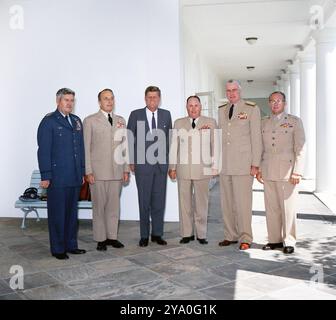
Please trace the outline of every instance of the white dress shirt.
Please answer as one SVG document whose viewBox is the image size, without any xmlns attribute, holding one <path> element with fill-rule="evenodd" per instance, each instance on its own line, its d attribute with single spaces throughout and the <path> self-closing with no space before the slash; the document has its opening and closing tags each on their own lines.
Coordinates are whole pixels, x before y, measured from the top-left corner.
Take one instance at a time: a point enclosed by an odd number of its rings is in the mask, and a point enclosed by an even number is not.
<svg viewBox="0 0 336 320">
<path fill-rule="evenodd" d="M 146 107 L 146 114 L 149 127 L 151 134 L 152 132 L 152 124 L 153 112 L 151 111 Z M 158 128 L 158 118 L 157 116 L 158 112 L 157 109 L 154 113 L 155 122 L 156 124 L 156 128 Z"/>
</svg>

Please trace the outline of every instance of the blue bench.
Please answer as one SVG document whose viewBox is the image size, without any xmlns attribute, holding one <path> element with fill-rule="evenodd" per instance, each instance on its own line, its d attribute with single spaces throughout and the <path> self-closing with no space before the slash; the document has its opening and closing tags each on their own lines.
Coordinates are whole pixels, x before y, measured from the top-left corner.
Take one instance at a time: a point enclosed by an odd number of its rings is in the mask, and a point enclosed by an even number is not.
<svg viewBox="0 0 336 320">
<path fill-rule="evenodd" d="M 30 212 L 35 212 L 35 213 L 37 217 L 37 221 L 41 220 L 38 213 L 38 209 L 47 209 L 47 201 L 38 200 L 38 201 L 29 202 L 25 201 L 17 200 L 15 203 L 15 208 L 18 208 L 22 210 L 23 214 L 23 218 L 21 226 L 22 229 L 26 228 L 25 227 L 25 221 L 27 217 Z M 41 195 L 40 196 L 45 193 L 45 190 L 40 187 L 41 176 L 39 170 L 34 170 L 32 173 L 30 183 L 30 187 L 34 187 L 38 189 L 38 195 Z M 92 209 L 92 202 L 90 201 L 79 201 L 78 204 L 78 209 Z"/>
</svg>

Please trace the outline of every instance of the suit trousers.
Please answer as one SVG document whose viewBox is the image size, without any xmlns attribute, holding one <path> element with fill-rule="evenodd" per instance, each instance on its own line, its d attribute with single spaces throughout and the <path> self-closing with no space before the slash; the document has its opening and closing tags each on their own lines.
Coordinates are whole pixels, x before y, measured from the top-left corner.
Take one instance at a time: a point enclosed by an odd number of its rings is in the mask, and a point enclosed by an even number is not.
<svg viewBox="0 0 336 320">
<path fill-rule="evenodd" d="M 51 253 L 56 254 L 67 252 L 78 248 L 77 240 L 78 226 L 78 207 L 77 209 L 80 187 L 55 187 L 49 186 L 47 193 L 48 224 L 50 241 Z"/>
<path fill-rule="evenodd" d="M 180 233 L 182 237 L 188 237 L 193 235 L 193 225 L 195 221 L 196 234 L 198 238 L 203 239 L 207 238 L 207 222 L 208 214 L 209 192 L 209 183 L 210 179 L 194 180 L 190 180 L 178 179 L 179 212 L 180 217 Z"/>
<path fill-rule="evenodd" d="M 159 165 L 153 165 L 150 171 L 145 174 L 140 174 L 135 171 L 135 175 L 138 193 L 138 197 L 140 217 L 140 234 L 141 238 L 149 238 L 150 230 L 150 218 L 152 222 L 152 235 L 157 236 L 163 236 L 164 222 L 164 216 L 166 196 L 167 171 L 161 172 Z"/>
<path fill-rule="evenodd" d="M 120 212 L 120 195 L 122 187 L 122 180 L 99 180 L 90 186 L 92 200 L 93 216 L 93 237 L 95 241 L 100 242 L 104 241 L 107 239 L 117 240 L 119 222 Z"/>
<path fill-rule="evenodd" d="M 270 181 L 264 180 L 264 190 L 265 194 L 264 196 L 266 212 L 266 218 L 268 234 L 268 239 L 270 243 L 278 243 L 283 242 L 285 246 L 295 246 L 296 240 L 296 217 L 295 204 L 297 197 L 297 191 L 295 186 L 288 181 Z"/>
<path fill-rule="evenodd" d="M 251 223 L 252 225 L 252 186 L 254 177 L 247 175 L 220 175 L 220 183 L 221 203 L 224 226 L 224 239 L 231 241 L 238 241 L 241 243 L 251 243 L 253 239 Z"/>
</svg>

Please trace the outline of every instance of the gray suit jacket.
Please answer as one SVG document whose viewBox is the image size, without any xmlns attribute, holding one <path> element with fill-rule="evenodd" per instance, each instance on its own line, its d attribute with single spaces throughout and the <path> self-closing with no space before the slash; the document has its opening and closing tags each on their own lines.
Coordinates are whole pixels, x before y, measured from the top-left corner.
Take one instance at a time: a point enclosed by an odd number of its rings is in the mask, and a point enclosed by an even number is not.
<svg viewBox="0 0 336 320">
<path fill-rule="evenodd" d="M 84 131 L 85 161 L 85 170 L 86 174 L 93 174 L 96 180 L 119 180 L 123 178 L 123 172 L 129 172 L 129 168 L 126 161 L 122 161 L 126 158 L 126 150 L 122 149 L 127 149 L 126 132 L 126 123 L 123 117 L 113 114 L 112 116 L 113 122 L 113 126 L 111 126 L 104 114 L 100 111 L 85 118 L 83 123 Z M 117 141 L 116 137 L 123 137 L 121 141 Z"/>
<path fill-rule="evenodd" d="M 146 174 L 153 170 L 155 165 L 159 165 L 160 171 L 166 174 L 168 170 L 169 152 L 169 139 L 170 131 L 172 128 L 172 122 L 170 112 L 164 109 L 158 109 L 157 124 L 157 128 L 161 135 L 158 142 L 145 138 L 151 138 L 150 130 L 146 114 L 146 107 L 132 111 L 128 121 L 127 128 L 132 136 L 128 138 L 129 143 L 130 163 L 135 165 L 135 174 Z M 155 143 L 159 143 L 159 161 L 155 163 L 151 163 L 146 155 L 147 151 Z"/>
</svg>

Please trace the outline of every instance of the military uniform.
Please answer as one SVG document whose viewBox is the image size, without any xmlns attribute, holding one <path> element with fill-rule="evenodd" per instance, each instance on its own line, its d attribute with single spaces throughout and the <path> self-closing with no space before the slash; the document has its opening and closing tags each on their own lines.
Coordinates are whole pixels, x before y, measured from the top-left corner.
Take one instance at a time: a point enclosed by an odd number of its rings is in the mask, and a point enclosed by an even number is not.
<svg viewBox="0 0 336 320">
<path fill-rule="evenodd" d="M 263 118 L 262 123 L 263 152 L 261 166 L 260 170 L 264 181 L 266 215 L 269 243 L 279 243 L 283 242 L 285 246 L 294 246 L 296 241 L 296 220 L 295 203 L 297 196 L 296 186 L 288 182 L 293 172 L 302 176 L 304 168 L 305 142 L 305 137 L 303 125 L 301 119 L 295 116 L 284 113 L 278 116 L 274 115 Z"/>
<path fill-rule="evenodd" d="M 93 236 L 95 241 L 100 242 L 110 239 L 114 240 L 117 239 L 120 210 L 120 196 L 124 172 L 129 172 L 129 168 L 126 162 L 123 161 L 122 144 L 124 142 L 126 123 L 124 118 L 112 113 L 112 127 L 107 118 L 101 110 L 96 113 L 85 118 L 83 123 L 84 127 L 85 158 L 86 166 L 86 174 L 93 174 L 95 181 L 90 187 L 92 197 L 93 215 Z"/>
<path fill-rule="evenodd" d="M 193 235 L 193 221 L 194 219 L 197 236 L 200 239 L 206 239 L 207 235 L 207 224 L 209 193 L 209 183 L 214 169 L 214 130 L 217 126 L 215 119 L 203 116 L 200 116 L 197 120 L 195 129 L 192 129 L 192 121 L 190 117 L 181 118 L 175 121 L 170 152 L 170 170 L 176 170 L 178 185 L 179 204 L 180 226 L 180 233 L 182 237 L 189 237 Z M 203 126 L 209 126 L 209 129 L 201 129 Z M 195 202 L 195 207 L 193 207 L 193 197 Z M 202 130 L 206 131 L 203 136 Z M 207 159 L 203 158 L 208 155 Z"/>
<path fill-rule="evenodd" d="M 251 166 L 259 167 L 260 163 L 262 150 L 261 131 L 261 119 L 259 107 L 255 103 L 247 101 L 241 100 L 234 105 L 232 118 L 229 120 L 229 111 L 232 105 L 227 103 L 219 107 L 218 118 L 218 125 L 222 132 L 222 165 L 220 173 L 220 180 L 221 202 L 224 225 L 224 235 L 226 240 L 251 244 L 253 238 L 251 225 L 252 219 L 252 190 L 253 178 L 250 174 Z"/>
<path fill-rule="evenodd" d="M 83 180 L 85 164 L 84 161 L 84 149 L 82 124 L 80 118 L 75 115 L 71 114 L 69 116 L 71 123 L 57 110 L 44 117 L 39 126 L 37 135 L 38 145 L 38 160 L 41 176 L 41 180 L 50 180 L 50 184 L 48 188 L 47 209 L 48 207 L 48 221 L 51 251 L 52 254 L 59 254 L 77 249 L 78 214 L 77 204 L 81 185 Z"/>
</svg>

